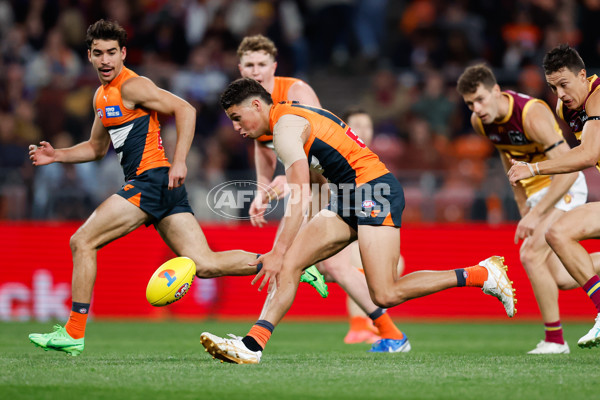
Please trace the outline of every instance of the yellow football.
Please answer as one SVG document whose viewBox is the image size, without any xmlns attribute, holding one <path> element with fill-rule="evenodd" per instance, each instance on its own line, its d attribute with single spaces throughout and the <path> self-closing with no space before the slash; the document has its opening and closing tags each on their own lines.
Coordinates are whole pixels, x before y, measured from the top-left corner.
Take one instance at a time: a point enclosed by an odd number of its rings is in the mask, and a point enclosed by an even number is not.
<svg viewBox="0 0 600 400">
<path fill-rule="evenodd" d="M 146 298 L 151 305 L 159 307 L 170 304 L 182 298 L 190 288 L 196 272 L 196 267 L 194 262 L 190 258 L 184 257 L 176 257 L 162 264 L 153 274 L 148 283 L 146 291 Z"/>
</svg>

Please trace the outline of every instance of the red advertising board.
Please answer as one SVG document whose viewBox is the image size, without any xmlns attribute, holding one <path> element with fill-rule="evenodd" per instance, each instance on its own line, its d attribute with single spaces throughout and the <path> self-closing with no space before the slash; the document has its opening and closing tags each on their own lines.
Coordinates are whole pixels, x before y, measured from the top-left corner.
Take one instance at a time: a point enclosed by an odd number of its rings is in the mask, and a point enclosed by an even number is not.
<svg viewBox="0 0 600 400">
<path fill-rule="evenodd" d="M 252 277 L 228 277 L 206 280 L 195 279 L 190 291 L 182 300 L 167 307 L 157 308 L 150 306 L 145 299 L 145 290 L 148 279 L 159 265 L 174 256 L 153 228 L 141 228 L 98 251 L 98 272 L 91 310 L 95 318 L 114 317 L 159 319 L 169 317 L 192 318 L 257 318 L 266 294 L 250 284 Z M 69 239 L 80 225 L 75 223 L 0 223 L 0 320 L 66 319 L 70 309 L 70 286 L 72 268 Z M 513 243 L 515 225 L 492 226 L 475 224 L 459 225 L 408 225 L 402 229 L 401 251 L 406 261 L 405 274 L 422 269 L 438 270 L 459 268 L 474 264 L 492 255 L 503 255 L 509 268 L 509 275 L 517 289 L 518 319 L 539 319 L 539 314 L 531 288 L 519 259 L 518 246 Z M 390 310 L 391 315 L 401 318 L 505 318 L 503 308 L 497 300 L 482 294 L 478 288 L 455 288 L 423 298 L 412 300 Z M 275 234 L 275 225 L 260 229 L 245 225 L 203 225 L 204 232 L 212 249 L 216 251 L 238 248 L 255 252 L 269 251 Z M 336 284 L 330 284 L 330 296 L 323 300 L 309 285 L 301 284 L 296 301 L 287 316 L 299 318 L 337 319 L 346 315 L 346 295 Z M 589 318 L 597 313 L 581 289 L 560 292 L 561 318 Z M 589 250 L 600 251 L 600 241 L 589 241 L 584 244 Z"/>
</svg>

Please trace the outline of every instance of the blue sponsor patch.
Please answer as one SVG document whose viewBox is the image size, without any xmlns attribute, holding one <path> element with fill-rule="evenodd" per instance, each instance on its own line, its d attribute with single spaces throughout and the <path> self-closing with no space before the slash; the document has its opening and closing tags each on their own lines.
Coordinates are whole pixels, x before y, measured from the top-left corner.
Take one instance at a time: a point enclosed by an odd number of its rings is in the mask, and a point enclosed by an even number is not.
<svg viewBox="0 0 600 400">
<path fill-rule="evenodd" d="M 112 118 L 121 117 L 122 113 L 119 106 L 115 105 L 116 106 L 109 106 L 105 107 L 105 117 L 108 118 Z"/>
</svg>

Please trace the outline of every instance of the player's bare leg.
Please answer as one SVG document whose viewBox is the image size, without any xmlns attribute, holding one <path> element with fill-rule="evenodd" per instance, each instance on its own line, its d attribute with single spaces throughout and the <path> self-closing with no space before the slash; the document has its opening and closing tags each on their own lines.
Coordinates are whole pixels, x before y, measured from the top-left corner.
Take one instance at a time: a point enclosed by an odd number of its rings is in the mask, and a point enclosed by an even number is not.
<svg viewBox="0 0 600 400">
<path fill-rule="evenodd" d="M 593 238 L 597 238 L 600 234 L 600 218 L 598 217 L 600 210 L 600 203 L 587 203 L 563 214 L 558 220 L 553 223 L 547 231 L 545 237 L 547 242 L 558 256 L 565 267 L 573 278 L 577 281 L 580 286 L 584 285 L 595 273 L 593 263 L 589 254 L 578 241 Z M 585 220 L 585 224 L 581 223 Z"/>
<path fill-rule="evenodd" d="M 350 243 L 356 238 L 356 232 L 352 229 L 334 213 L 328 210 L 323 210 L 301 228 L 295 240 L 287 251 L 279 277 L 279 288 L 270 292 L 259 320 L 251 329 L 246 337 L 229 339 L 221 338 L 206 332 L 201 335 L 201 342 L 207 351 L 214 357 L 226 362 L 239 363 L 259 363 L 262 352 L 274 328 L 281 320 L 292 304 L 296 294 L 301 274 L 306 265 L 311 265 L 338 252 Z"/>
<path fill-rule="evenodd" d="M 342 288 L 357 304 L 366 315 L 367 321 L 372 327 L 371 320 L 375 325 L 376 329 L 380 337 L 372 333 L 368 337 L 374 339 L 370 342 L 373 343 L 382 338 L 392 341 L 403 340 L 405 336 L 396 326 L 389 315 L 384 310 L 373 303 L 370 294 L 364 274 L 362 273 L 350 263 L 352 244 L 333 256 L 318 264 L 323 268 L 325 268 L 325 272 L 335 280 Z M 406 351 L 409 350 L 407 346 Z"/>
<path fill-rule="evenodd" d="M 358 304 L 349 296 L 347 298 L 347 308 L 350 319 L 350 327 L 344 339 L 344 343 L 374 343 L 382 338 L 375 333 L 379 333 L 373 322 Z M 362 262 L 360 257 L 360 253 L 357 240 L 339 253 L 349 251 L 351 254 L 351 263 L 355 268 L 359 269 L 364 277 L 364 271 L 362 267 Z M 398 277 L 403 274 L 404 266 L 404 259 L 400 254 L 396 276 Z M 369 301 L 372 302 L 369 295 Z"/>
<path fill-rule="evenodd" d="M 355 232 L 334 213 L 328 210 L 323 210 L 302 227 L 292 245 L 286 254 L 279 280 L 279 286 L 276 294 L 271 302 L 271 305 L 264 315 L 264 319 L 275 325 L 279 323 L 293 302 L 296 293 L 301 272 L 306 265 L 311 265 L 323 259 L 327 259 L 338 252 L 355 239 Z"/>
<path fill-rule="evenodd" d="M 600 346 L 600 278 L 595 271 L 592 257 L 579 242 L 584 239 L 597 238 L 600 233 L 600 219 L 597 215 L 600 211 L 600 203 L 595 202 L 582 205 L 566 213 L 550 226 L 545 236 L 547 241 L 570 274 L 584 290 L 594 304 L 598 312 L 594 325 L 588 333 L 579 339 L 578 346 L 586 348 Z M 587 221 L 583 225 L 581 221 Z"/>
<path fill-rule="evenodd" d="M 530 281 L 544 324 L 545 338 L 537 344 L 536 348 L 530 351 L 529 354 L 545 354 L 570 353 L 569 345 L 564 341 L 558 302 L 558 284 L 550 270 L 556 267 L 552 265 L 558 263 L 566 275 L 569 275 L 545 240 L 545 232 L 550 225 L 559 218 L 565 212 L 553 207 L 540 222 L 531 235 L 524 240 L 520 249 L 520 259 Z M 575 283 L 572 277 L 571 282 Z"/>
<path fill-rule="evenodd" d="M 97 265 L 96 260 L 97 250 L 116 239 L 126 235 L 136 229 L 146 221 L 148 217 L 146 213 L 120 196 L 115 194 L 106 199 L 90 216 L 71 238 L 70 243 L 73 259 L 72 297 L 74 302 L 90 303 L 96 276 Z"/>
<path fill-rule="evenodd" d="M 364 268 L 373 301 L 381 307 L 388 308 L 402 303 L 407 300 L 435 293 L 452 287 L 465 286 L 481 287 L 484 293 L 492 295 L 501 301 L 508 316 L 513 317 L 516 311 L 515 306 L 514 290 L 505 272 L 506 268 L 502 257 L 494 256 L 487 259 L 472 267 L 443 271 L 418 271 L 395 279 L 395 272 L 399 255 L 399 228 L 384 226 L 377 226 L 359 225 L 359 245 Z"/>
<path fill-rule="evenodd" d="M 384 226 L 375 226 L 359 225 L 358 240 L 363 264 L 372 299 L 378 306 L 388 308 L 402 303 L 410 299 L 423 296 L 456 286 L 456 275 L 453 270 L 445 271 L 418 271 L 398 279 L 395 274 L 399 257 L 400 239 L 400 232 L 399 228 Z"/>
<path fill-rule="evenodd" d="M 69 319 L 64 327 L 57 325 L 53 333 L 43 334 L 34 333 L 29 335 L 30 341 L 45 350 L 52 350 L 61 351 L 73 356 L 79 355 L 84 349 L 84 341 L 85 331 L 90 304 L 97 271 L 96 255 L 100 248 L 116 239 L 133 231 L 148 219 L 148 215 L 137 207 L 118 195 L 112 195 L 101 204 L 71 238 L 70 243 L 73 260 L 72 295 L 72 309 Z"/>
<path fill-rule="evenodd" d="M 319 263 L 319 268 L 323 268 L 321 271 L 332 280 L 340 285 L 345 292 L 357 303 L 362 310 L 368 314 L 374 311 L 378 307 L 371 300 L 367 284 L 364 275 L 358 269 L 353 267 L 350 262 L 350 249 L 346 248 L 333 256 Z"/>
<path fill-rule="evenodd" d="M 200 278 L 211 278 L 223 276 L 244 276 L 256 274 L 257 270 L 256 266 L 248 264 L 256 260 L 257 254 L 239 250 L 235 250 L 219 252 L 213 252 L 208 245 L 204 234 L 198 222 L 191 213 L 177 213 L 169 216 L 161 220 L 156 228 L 165 242 L 178 256 L 186 256 L 195 261 L 197 271 L 196 275 Z"/>
</svg>

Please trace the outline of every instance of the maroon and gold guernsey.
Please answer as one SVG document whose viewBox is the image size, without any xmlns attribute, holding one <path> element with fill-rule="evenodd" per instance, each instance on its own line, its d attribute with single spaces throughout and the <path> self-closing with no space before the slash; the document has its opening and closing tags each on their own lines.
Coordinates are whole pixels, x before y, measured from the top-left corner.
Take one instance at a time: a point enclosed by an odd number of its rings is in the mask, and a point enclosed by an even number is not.
<svg viewBox="0 0 600 400">
<path fill-rule="evenodd" d="M 545 106 L 551 112 L 550 107 L 543 101 L 527 95 L 508 90 L 501 93 L 509 99 L 509 111 L 503 120 L 486 125 L 482 123 L 481 119 L 477 118 L 479 129 L 491 141 L 501 154 L 510 163 L 510 159 L 532 163 L 538 162 L 548 159 L 544 153 L 544 144 L 533 141 L 524 126 L 523 122 L 527 117 L 527 112 L 533 104 L 539 103 Z M 526 192 L 527 197 L 550 185 L 551 181 L 550 176 L 545 175 L 532 177 L 520 180 Z M 562 137 L 562 132 L 555 120 L 554 130 Z"/>
<path fill-rule="evenodd" d="M 580 110 L 571 110 L 564 105 L 560 99 L 558 101 L 557 112 L 559 117 L 568 124 L 578 141 L 580 141 L 584 125 L 590 116 L 587 115 L 586 106 L 587 101 L 592 94 L 600 89 L 600 80 L 597 75 L 593 75 L 587 78 L 589 83 L 588 90 L 588 94 Z M 596 168 L 600 170 L 600 161 L 596 164 Z"/>
</svg>

